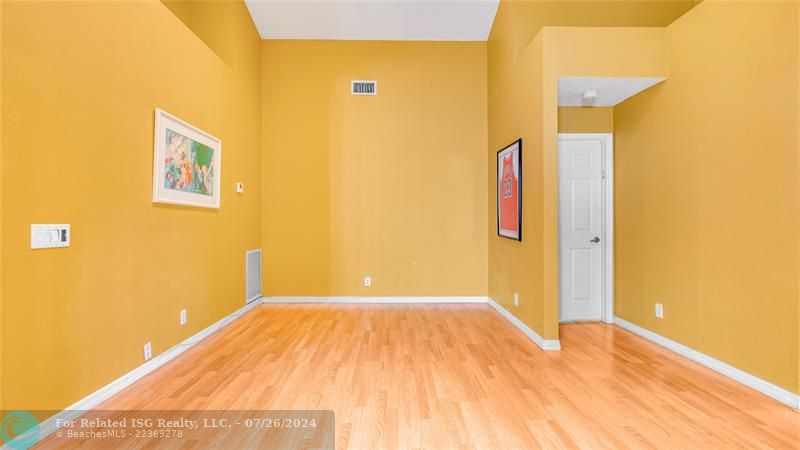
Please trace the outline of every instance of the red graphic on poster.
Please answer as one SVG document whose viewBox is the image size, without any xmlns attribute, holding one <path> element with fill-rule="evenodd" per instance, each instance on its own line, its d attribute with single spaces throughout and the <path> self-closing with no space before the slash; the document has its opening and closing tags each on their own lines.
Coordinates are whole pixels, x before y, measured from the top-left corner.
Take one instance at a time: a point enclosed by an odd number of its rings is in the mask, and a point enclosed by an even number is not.
<svg viewBox="0 0 800 450">
<path fill-rule="evenodd" d="M 519 221 L 518 220 L 519 185 L 517 176 L 514 170 L 514 163 L 513 152 L 502 157 L 502 167 L 500 181 L 500 226 L 501 230 L 517 233 Z"/>
</svg>

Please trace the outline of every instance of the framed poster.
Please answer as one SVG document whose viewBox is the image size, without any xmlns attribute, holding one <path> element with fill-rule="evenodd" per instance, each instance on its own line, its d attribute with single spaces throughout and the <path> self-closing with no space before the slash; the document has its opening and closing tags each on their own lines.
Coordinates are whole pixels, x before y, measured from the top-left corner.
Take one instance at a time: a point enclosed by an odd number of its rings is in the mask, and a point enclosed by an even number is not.
<svg viewBox="0 0 800 450">
<path fill-rule="evenodd" d="M 155 112 L 154 167 L 153 202 L 212 208 L 220 208 L 221 140 L 158 108 Z"/>
<path fill-rule="evenodd" d="M 521 226 L 522 218 L 522 177 L 521 168 L 522 138 L 514 142 L 497 152 L 497 205 L 498 235 L 504 237 L 520 241 L 522 240 L 522 230 Z"/>
</svg>

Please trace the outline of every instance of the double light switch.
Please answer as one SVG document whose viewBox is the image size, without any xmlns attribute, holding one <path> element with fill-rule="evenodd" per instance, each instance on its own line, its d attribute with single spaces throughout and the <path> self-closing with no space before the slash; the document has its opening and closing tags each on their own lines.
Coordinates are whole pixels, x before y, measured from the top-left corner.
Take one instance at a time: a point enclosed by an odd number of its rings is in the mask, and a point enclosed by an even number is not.
<svg viewBox="0 0 800 450">
<path fill-rule="evenodd" d="M 31 224 L 31 249 L 69 247 L 70 243 L 70 224 Z"/>
</svg>

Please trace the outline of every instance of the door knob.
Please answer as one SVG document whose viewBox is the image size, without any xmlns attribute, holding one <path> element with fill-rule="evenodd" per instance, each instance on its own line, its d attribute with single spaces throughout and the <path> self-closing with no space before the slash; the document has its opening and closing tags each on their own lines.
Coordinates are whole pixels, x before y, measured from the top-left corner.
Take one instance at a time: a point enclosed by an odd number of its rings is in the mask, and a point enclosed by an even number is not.
<svg viewBox="0 0 800 450">
<path fill-rule="evenodd" d="M 598 237 L 595 237 L 589 241 L 593 243 L 598 243 L 600 242 L 600 238 Z"/>
</svg>

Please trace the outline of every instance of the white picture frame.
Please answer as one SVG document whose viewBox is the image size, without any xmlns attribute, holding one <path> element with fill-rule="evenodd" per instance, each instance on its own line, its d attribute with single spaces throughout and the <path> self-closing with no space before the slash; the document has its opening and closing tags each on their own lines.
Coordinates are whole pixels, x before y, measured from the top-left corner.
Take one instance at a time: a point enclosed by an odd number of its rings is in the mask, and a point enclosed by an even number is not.
<svg viewBox="0 0 800 450">
<path fill-rule="evenodd" d="M 222 143 L 220 139 L 194 126 L 163 110 L 155 108 L 153 191 L 153 202 L 178 205 L 211 208 L 219 208 L 220 204 Z"/>
</svg>

